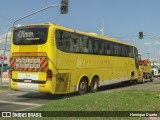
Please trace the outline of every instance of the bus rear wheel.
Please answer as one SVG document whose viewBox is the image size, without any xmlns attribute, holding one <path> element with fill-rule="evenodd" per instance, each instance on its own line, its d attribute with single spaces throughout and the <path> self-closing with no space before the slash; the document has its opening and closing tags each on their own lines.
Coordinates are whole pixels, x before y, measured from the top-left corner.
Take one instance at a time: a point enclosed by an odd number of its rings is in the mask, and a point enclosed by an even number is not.
<svg viewBox="0 0 160 120">
<path fill-rule="evenodd" d="M 93 77 L 91 83 L 90 88 L 90 92 L 95 93 L 93 92 L 97 92 L 98 88 L 98 81 L 99 81 L 98 77 Z"/>
<path fill-rule="evenodd" d="M 78 94 L 81 95 L 85 94 L 86 93 L 88 89 L 88 85 L 87 78 L 83 77 L 85 78 L 82 78 L 79 84 Z"/>
</svg>

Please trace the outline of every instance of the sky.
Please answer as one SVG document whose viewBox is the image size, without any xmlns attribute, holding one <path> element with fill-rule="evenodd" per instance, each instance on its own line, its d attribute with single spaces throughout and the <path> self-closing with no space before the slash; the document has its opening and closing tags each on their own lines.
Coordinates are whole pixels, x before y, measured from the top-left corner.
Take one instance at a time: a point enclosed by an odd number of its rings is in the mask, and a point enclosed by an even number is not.
<svg viewBox="0 0 160 120">
<path fill-rule="evenodd" d="M 48 22 L 56 23 L 69 28 L 82 31 L 89 32 L 93 32 L 99 34 L 101 34 L 100 30 L 102 25 L 104 24 L 104 32 L 106 36 L 113 37 L 121 41 L 126 41 L 124 42 L 130 43 L 136 46 L 141 54 L 143 58 L 148 58 L 151 60 L 159 60 L 160 58 L 159 49 L 160 51 L 160 17 L 159 13 L 160 9 L 159 4 L 160 6 L 160 0 L 69 0 L 69 9 L 68 14 L 60 14 L 60 7 L 51 8 L 29 17 L 16 23 L 16 25 L 21 24 L 39 23 Z M 4 35 L 9 27 L 12 26 L 13 22 L 17 19 L 52 4 L 56 5 L 61 3 L 61 0 L 14 0 L 12 3 L 11 0 L 1 0 L 0 3 L 0 44 L 4 43 L 4 38 L 3 40 Z M 141 30 L 144 34 L 144 39 L 139 39 L 138 35 Z"/>
</svg>

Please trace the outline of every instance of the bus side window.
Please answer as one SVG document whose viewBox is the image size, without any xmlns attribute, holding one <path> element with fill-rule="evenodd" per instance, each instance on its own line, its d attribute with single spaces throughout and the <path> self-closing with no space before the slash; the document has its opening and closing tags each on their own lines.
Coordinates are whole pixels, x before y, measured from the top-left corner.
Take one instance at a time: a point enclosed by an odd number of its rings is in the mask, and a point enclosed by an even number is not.
<svg viewBox="0 0 160 120">
<path fill-rule="evenodd" d="M 92 54 L 93 52 L 93 47 L 92 38 L 89 38 L 88 43 L 89 53 Z"/>
<path fill-rule="evenodd" d="M 125 51 L 126 57 L 129 57 L 129 50 L 128 46 L 125 46 Z"/>
<path fill-rule="evenodd" d="M 108 42 L 106 40 L 105 42 L 105 55 L 110 55 L 110 47 Z"/>
<path fill-rule="evenodd" d="M 138 52 L 137 48 L 134 47 L 134 55 L 135 59 L 138 59 Z"/>
<path fill-rule="evenodd" d="M 122 49 L 122 56 L 125 57 L 126 57 L 126 55 L 125 46 L 123 45 L 121 49 Z"/>
<path fill-rule="evenodd" d="M 123 56 L 122 49 L 123 48 L 121 44 L 118 45 L 119 56 Z"/>
<path fill-rule="evenodd" d="M 119 55 L 119 48 L 118 44 L 114 44 L 114 55 L 117 56 Z"/>
<path fill-rule="evenodd" d="M 133 54 L 133 48 L 131 47 L 128 48 L 129 57 L 134 57 Z"/>
<path fill-rule="evenodd" d="M 125 46 L 120 44 L 119 45 L 119 54 L 120 56 L 125 57 L 126 56 L 125 53 Z"/>
<path fill-rule="evenodd" d="M 70 52 L 70 38 L 69 40 L 70 36 L 70 33 L 68 32 L 66 32 L 58 30 L 56 32 L 56 40 L 57 48 L 61 50 L 66 52 Z"/>
<path fill-rule="evenodd" d="M 98 43 L 99 50 L 99 54 L 102 54 L 100 55 L 104 54 L 104 41 L 100 40 Z"/>
<path fill-rule="evenodd" d="M 94 54 L 98 54 L 99 50 L 98 45 L 98 40 L 96 38 L 93 43 L 94 43 L 93 46 L 93 48 Z"/>
<path fill-rule="evenodd" d="M 128 57 L 127 46 L 124 46 L 124 51 L 125 57 Z"/>
<path fill-rule="evenodd" d="M 56 32 L 56 40 L 57 48 L 61 50 L 62 50 L 62 47 L 64 43 L 63 42 L 63 32 L 58 30 Z"/>
<path fill-rule="evenodd" d="M 110 48 L 110 55 L 114 55 L 114 45 L 111 41 L 109 44 Z"/>
<path fill-rule="evenodd" d="M 78 39 L 79 36 L 73 33 L 74 34 L 71 34 L 70 47 L 70 52 L 80 52 L 79 45 L 79 37 Z"/>
<path fill-rule="evenodd" d="M 63 37 L 64 43 L 62 47 L 63 51 L 70 52 L 70 35 L 72 35 L 68 32 L 64 32 L 63 35 Z"/>
<path fill-rule="evenodd" d="M 82 39 L 82 53 L 89 53 L 88 46 L 88 37 L 87 36 L 83 36 Z"/>
<path fill-rule="evenodd" d="M 84 37 L 80 36 L 79 37 L 79 48 L 81 53 L 83 53 L 83 39 L 82 38 Z"/>
</svg>

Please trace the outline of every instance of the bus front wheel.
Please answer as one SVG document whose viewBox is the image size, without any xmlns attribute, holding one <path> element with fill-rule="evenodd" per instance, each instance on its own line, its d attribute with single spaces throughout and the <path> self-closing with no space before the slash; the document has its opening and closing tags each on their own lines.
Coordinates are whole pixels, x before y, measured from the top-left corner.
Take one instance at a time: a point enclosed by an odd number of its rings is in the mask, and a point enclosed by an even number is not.
<svg viewBox="0 0 160 120">
<path fill-rule="evenodd" d="M 82 78 L 79 84 L 78 94 L 81 95 L 85 94 L 87 92 L 88 86 L 87 78 L 83 77 L 85 78 Z"/>
</svg>

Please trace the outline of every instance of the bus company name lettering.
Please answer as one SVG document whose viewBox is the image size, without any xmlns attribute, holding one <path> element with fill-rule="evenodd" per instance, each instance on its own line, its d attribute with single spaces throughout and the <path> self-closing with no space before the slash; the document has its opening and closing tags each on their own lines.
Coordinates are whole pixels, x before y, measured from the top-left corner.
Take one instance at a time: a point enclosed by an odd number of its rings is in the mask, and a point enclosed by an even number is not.
<svg viewBox="0 0 160 120">
<path fill-rule="evenodd" d="M 34 38 L 34 36 L 33 32 L 20 31 L 19 30 L 18 37 L 21 38 Z"/>
</svg>

